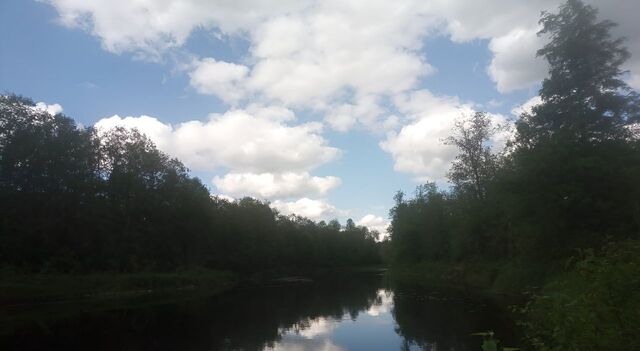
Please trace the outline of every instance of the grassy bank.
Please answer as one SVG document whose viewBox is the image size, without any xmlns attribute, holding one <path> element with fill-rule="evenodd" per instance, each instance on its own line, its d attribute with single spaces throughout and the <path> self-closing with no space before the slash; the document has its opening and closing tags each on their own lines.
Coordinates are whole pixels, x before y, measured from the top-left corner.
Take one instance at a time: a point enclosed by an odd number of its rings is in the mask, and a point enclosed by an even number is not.
<svg viewBox="0 0 640 351">
<path fill-rule="evenodd" d="M 0 287 L 0 306 L 71 300 L 91 300 L 130 297 L 154 293 L 177 292 L 183 290 L 197 290 L 209 293 L 217 293 L 230 288 L 236 284 L 236 278 L 234 274 L 226 271 L 206 270 L 181 271 L 164 273 L 151 272 L 131 273 L 56 274 L 23 274 L 5 271 L 1 272 Z"/>
</svg>

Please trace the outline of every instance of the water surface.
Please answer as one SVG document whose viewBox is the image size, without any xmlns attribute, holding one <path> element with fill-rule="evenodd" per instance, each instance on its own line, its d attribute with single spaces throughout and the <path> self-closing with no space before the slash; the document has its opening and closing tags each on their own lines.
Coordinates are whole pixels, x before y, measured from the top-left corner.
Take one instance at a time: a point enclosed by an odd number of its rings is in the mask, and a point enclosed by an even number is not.
<svg viewBox="0 0 640 351">
<path fill-rule="evenodd" d="M 508 320 L 502 318 L 502 313 L 485 301 L 383 282 L 380 276 L 358 275 L 300 284 L 285 284 L 237 289 L 220 295 L 173 299 L 145 297 L 143 302 L 122 301 L 97 308 L 80 304 L 63 304 L 59 306 L 38 306 L 24 313 L 14 313 L 5 320 L 0 337 L 0 350 L 58 349 L 63 350 L 364 350 L 479 350 L 480 341 L 469 333 L 493 329 L 508 340 L 511 334 Z"/>
</svg>

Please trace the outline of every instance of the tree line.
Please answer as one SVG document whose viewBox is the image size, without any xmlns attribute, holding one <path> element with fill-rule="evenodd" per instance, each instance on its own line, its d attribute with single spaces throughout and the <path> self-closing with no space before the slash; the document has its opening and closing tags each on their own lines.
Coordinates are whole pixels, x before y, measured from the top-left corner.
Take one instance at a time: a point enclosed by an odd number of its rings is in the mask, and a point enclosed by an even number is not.
<svg viewBox="0 0 640 351">
<path fill-rule="evenodd" d="M 160 152 L 147 137 L 135 130 L 120 128 L 98 133 L 95 129 L 80 127 L 70 118 L 61 114 L 53 115 L 37 108 L 30 99 L 13 95 L 0 96 L 0 265 L 33 272 L 165 271 L 197 267 L 246 271 L 281 269 L 330 268 L 378 263 L 377 233 L 356 225 L 350 219 L 344 227 L 336 220 L 316 222 L 295 215 L 287 216 L 278 213 L 265 202 L 250 198 L 230 201 L 212 195 L 200 180 L 189 175 L 187 168 L 180 161 Z"/>
</svg>

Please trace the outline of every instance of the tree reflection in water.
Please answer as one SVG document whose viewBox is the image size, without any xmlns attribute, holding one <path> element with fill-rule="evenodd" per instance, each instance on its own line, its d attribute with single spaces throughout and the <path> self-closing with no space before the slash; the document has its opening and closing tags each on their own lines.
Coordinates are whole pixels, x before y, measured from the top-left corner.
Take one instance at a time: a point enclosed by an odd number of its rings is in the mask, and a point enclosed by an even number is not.
<svg viewBox="0 0 640 351">
<path fill-rule="evenodd" d="M 475 331 L 500 328 L 500 320 L 487 320 L 489 306 L 458 299 L 444 301 L 431 295 L 397 286 L 384 285 L 380 276 L 359 275 L 300 285 L 238 289 L 225 294 L 204 298 L 139 307 L 127 306 L 102 311 L 84 312 L 81 306 L 61 306 L 65 313 L 54 310 L 33 314 L 27 322 L 18 324 L 5 323 L 0 338 L 0 349 L 7 350 L 55 349 L 78 350 L 339 350 L 476 350 L 479 342 L 467 336 Z"/>
</svg>

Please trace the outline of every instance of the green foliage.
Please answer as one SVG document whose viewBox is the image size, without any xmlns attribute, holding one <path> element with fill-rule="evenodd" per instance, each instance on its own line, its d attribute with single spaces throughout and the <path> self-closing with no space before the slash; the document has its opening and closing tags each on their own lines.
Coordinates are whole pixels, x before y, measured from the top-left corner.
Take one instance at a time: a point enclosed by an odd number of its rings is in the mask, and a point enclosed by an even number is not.
<svg viewBox="0 0 640 351">
<path fill-rule="evenodd" d="M 595 254 L 593 250 L 583 250 L 570 262 L 568 271 L 562 276 L 548 283 L 541 292 L 532 299 L 523 310 L 527 321 L 523 323 L 530 342 L 536 349 L 553 351 L 594 350 L 633 350 L 640 349 L 640 335 L 637 328 L 640 324 L 640 261 L 640 241 L 632 240 L 609 244 L 600 254 Z"/>
<path fill-rule="evenodd" d="M 447 208 L 448 202 L 445 194 L 439 191 L 433 183 L 417 187 L 415 199 L 405 201 L 402 193 L 396 195 L 396 206 L 391 209 L 392 222 L 391 227 L 391 237 L 394 249 L 394 257 L 398 260 L 410 262 L 416 262 L 422 260 L 436 260 L 446 257 L 448 250 L 446 236 L 446 230 L 450 216 Z"/>
<path fill-rule="evenodd" d="M 485 112 L 477 112 L 470 117 L 456 121 L 453 135 L 446 139 L 446 143 L 456 146 L 460 152 L 453 163 L 449 172 L 448 177 L 458 192 L 470 193 L 480 200 L 485 198 L 488 184 L 493 178 L 495 174 L 497 166 L 497 156 L 491 152 L 491 147 L 488 142 L 500 127 L 493 125 Z"/>
<path fill-rule="evenodd" d="M 481 347 L 482 351 L 516 351 L 520 349 L 516 348 L 508 347 L 503 347 L 499 346 L 500 342 L 496 337 L 494 331 L 488 331 L 486 332 L 479 332 L 470 334 L 473 336 L 482 336 L 483 340 Z"/>
</svg>

